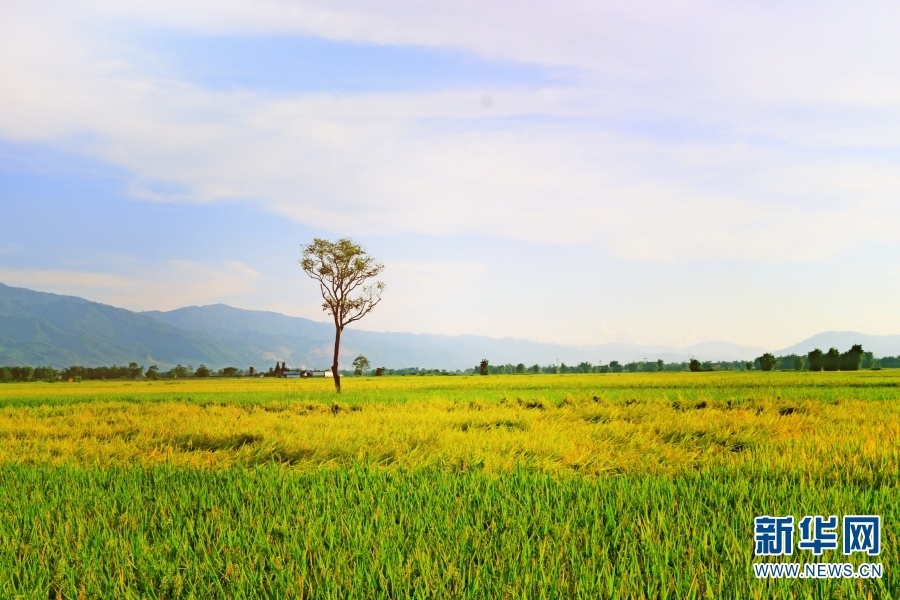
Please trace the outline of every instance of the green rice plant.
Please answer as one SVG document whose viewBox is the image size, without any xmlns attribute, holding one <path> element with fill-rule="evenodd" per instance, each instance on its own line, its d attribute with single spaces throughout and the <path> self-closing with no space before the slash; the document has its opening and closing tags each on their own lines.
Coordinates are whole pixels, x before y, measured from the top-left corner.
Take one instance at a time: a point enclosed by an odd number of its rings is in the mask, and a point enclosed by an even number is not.
<svg viewBox="0 0 900 600">
<path fill-rule="evenodd" d="M 139 598 L 505 598 L 884 598 L 900 596 L 897 536 L 900 453 L 900 373 L 883 371 L 848 373 L 720 373 L 352 379 L 337 402 L 325 381 L 254 380 L 0 385 L 0 598 Z M 882 515 L 884 578 L 871 580 L 756 580 L 753 574 L 753 518 L 762 515 Z M 815 561 L 845 562 L 839 551 L 828 551 Z"/>
<path fill-rule="evenodd" d="M 843 376 L 832 381 L 847 394 L 837 399 L 810 374 L 785 373 L 784 386 L 762 394 L 747 386 L 764 378 L 757 374 L 718 375 L 722 388 L 707 389 L 702 373 L 665 377 L 672 388 L 648 386 L 655 373 L 621 380 L 600 375 L 573 377 L 511 377 L 502 396 L 494 388 L 474 385 L 490 378 L 479 378 L 443 395 L 434 392 L 444 378 L 394 378 L 388 383 L 372 380 L 376 400 L 366 396 L 368 382 L 360 380 L 357 398 L 347 391 L 337 404 L 326 385 L 307 392 L 312 399 L 290 400 L 277 395 L 278 387 L 268 382 L 237 382 L 238 395 L 233 397 L 217 383 L 191 382 L 190 400 L 168 399 L 149 392 L 146 400 L 120 399 L 124 385 L 104 387 L 104 394 L 79 401 L 40 403 L 40 393 L 55 386 L 12 386 L 22 395 L 0 404 L 0 463 L 97 466 L 162 464 L 222 468 L 276 464 L 299 470 L 346 467 L 357 462 L 382 468 L 479 467 L 491 472 L 508 471 L 516 465 L 551 473 L 597 476 L 620 473 L 673 474 L 716 465 L 747 465 L 822 475 L 873 479 L 900 470 L 900 403 L 882 396 L 892 379 Z M 535 389 L 533 381 L 548 380 L 547 389 Z M 215 403 L 207 397 L 218 389 L 223 396 Z M 877 383 L 871 388 L 857 386 L 861 382 Z"/>
<path fill-rule="evenodd" d="M 280 468 L 205 470 L 166 467 L 93 469 L 8 466 L 0 468 L 0 595 L 5 598 L 63 597 L 118 598 L 432 598 L 564 597 L 579 598 L 888 598 L 900 590 L 895 525 L 900 517 L 895 481 L 878 486 L 762 474 L 758 471 L 716 468 L 679 476 L 557 477 L 518 468 L 496 476 L 475 470 L 376 471 L 359 466 L 298 474 Z M 880 514 L 886 523 L 884 550 L 878 560 L 886 565 L 884 579 L 763 581 L 752 577 L 754 516 L 772 514 Z M 821 557 L 835 562 L 846 560 L 836 552 Z"/>
</svg>

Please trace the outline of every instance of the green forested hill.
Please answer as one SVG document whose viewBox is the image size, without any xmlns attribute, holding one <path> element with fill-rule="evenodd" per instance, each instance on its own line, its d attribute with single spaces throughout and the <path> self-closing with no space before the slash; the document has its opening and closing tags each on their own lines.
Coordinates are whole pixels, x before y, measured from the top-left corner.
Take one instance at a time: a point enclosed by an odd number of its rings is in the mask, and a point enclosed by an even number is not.
<svg viewBox="0 0 900 600">
<path fill-rule="evenodd" d="M 134 361 L 143 366 L 206 365 L 215 370 L 226 367 L 267 369 L 277 361 L 287 361 L 291 367 L 326 368 L 331 364 L 334 331 L 332 324 L 270 312 L 240 309 L 222 304 L 138 313 L 76 297 L 45 293 L 0 284 L 0 365 L 47 365 L 52 367 L 122 365 Z M 702 360 L 752 360 L 767 350 L 711 341 L 682 349 L 657 345 L 603 344 L 588 346 L 571 346 L 507 338 L 498 339 L 473 335 L 446 335 L 367 331 L 350 327 L 342 334 L 341 365 L 348 368 L 355 355 L 366 355 L 373 367 L 463 369 L 475 367 L 483 357 L 493 364 L 565 364 L 662 360 L 675 363 L 695 358 Z M 826 350 L 833 344 L 843 350 L 858 342 L 877 356 L 900 355 L 900 336 L 872 336 L 849 332 L 824 333 L 775 354 L 803 353 L 817 347 Z"/>
<path fill-rule="evenodd" d="M 173 365 L 178 363 L 198 365 L 203 362 L 212 365 L 238 364 L 255 364 L 257 358 L 245 348 L 232 347 L 204 334 L 181 329 L 144 315 L 75 297 L 44 293 L 0 284 L 0 364 L 48 365 L 59 368 L 77 364 L 87 366 L 123 364 L 133 361 L 143 364 Z"/>
</svg>

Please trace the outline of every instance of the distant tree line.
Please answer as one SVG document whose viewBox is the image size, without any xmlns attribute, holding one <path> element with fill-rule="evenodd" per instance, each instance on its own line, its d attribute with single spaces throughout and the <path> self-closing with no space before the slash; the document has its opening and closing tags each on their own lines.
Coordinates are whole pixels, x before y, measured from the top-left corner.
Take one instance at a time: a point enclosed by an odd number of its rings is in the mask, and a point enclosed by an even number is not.
<svg viewBox="0 0 900 600">
<path fill-rule="evenodd" d="M 623 364 L 614 360 L 607 364 L 583 362 L 576 365 L 554 364 L 542 366 L 537 364 L 527 367 L 523 364 L 492 365 L 484 358 L 478 366 L 464 372 L 471 374 L 498 374 L 527 373 L 536 374 L 654 372 L 684 372 L 758 370 L 767 371 L 778 370 L 845 371 L 863 369 L 900 368 L 900 356 L 875 358 L 872 352 L 865 352 L 860 344 L 843 353 L 832 347 L 826 354 L 817 349 L 803 356 L 792 354 L 777 357 L 768 352 L 752 361 L 702 361 L 695 359 L 678 362 L 666 362 L 660 359 L 653 361 L 636 361 Z"/>
<path fill-rule="evenodd" d="M 596 373 L 674 372 L 696 370 L 742 370 L 746 367 L 743 361 L 731 361 L 701 362 L 696 360 L 677 362 L 667 362 L 659 359 L 653 360 L 635 361 L 624 363 L 614 360 L 606 364 L 599 363 L 595 364 L 585 361 L 581 362 L 576 365 L 568 365 L 564 362 L 557 364 L 542 365 L 536 364 L 527 367 L 524 363 L 499 365 L 492 365 L 484 360 L 476 367 L 464 372 L 472 374 L 545 374 Z"/>
<path fill-rule="evenodd" d="M 112 365 L 96 367 L 72 366 L 59 370 L 49 366 L 0 366 L 0 383 L 29 382 L 46 382 L 95 380 L 178 379 L 194 377 L 242 377 L 245 372 L 235 367 L 226 367 L 215 372 L 202 364 L 195 370 L 191 365 L 186 366 L 179 364 L 167 371 L 161 371 L 157 365 L 153 365 L 146 369 L 134 361 L 125 366 Z"/>
<path fill-rule="evenodd" d="M 661 359 L 628 362 L 624 364 L 614 360 L 606 364 L 594 364 L 585 361 L 572 366 L 565 363 L 527 366 L 523 363 L 494 365 L 484 358 L 474 368 L 453 371 L 415 367 L 392 369 L 380 366 L 367 372 L 372 376 L 391 376 L 535 374 L 604 373 L 731 371 L 745 370 L 778 371 L 849 371 L 863 369 L 900 368 L 900 355 L 877 358 L 857 344 L 843 354 L 833 347 L 826 352 L 816 349 L 805 355 L 791 354 L 777 357 L 768 352 L 751 362 L 739 361 L 700 361 L 696 359 L 678 362 L 665 362 Z M 284 363 L 259 373 L 252 367 L 245 371 L 235 367 L 228 367 L 215 371 L 202 364 L 196 368 L 179 364 L 165 372 L 155 364 L 146 369 L 134 361 L 125 366 L 109 366 L 95 367 L 73 366 L 60 370 L 47 366 L 0 366 L 0 383 L 99 380 L 174 379 L 214 377 L 240 377 L 247 376 L 278 377 L 288 369 Z M 357 359 L 354 370 L 340 371 L 341 375 L 362 375 L 370 366 L 364 356 Z"/>
<path fill-rule="evenodd" d="M 754 368 L 764 371 L 780 370 L 839 371 L 853 371 L 861 369 L 876 369 L 884 367 L 900 367 L 900 356 L 876 359 L 872 352 L 865 352 L 860 344 L 852 345 L 850 350 L 842 353 L 837 349 L 832 347 L 826 353 L 817 348 L 811 351 L 805 356 L 793 354 L 777 357 L 769 353 L 764 354 L 756 359 L 753 364 Z"/>
<path fill-rule="evenodd" d="M 841 370 L 845 371 L 858 370 L 860 367 L 866 354 L 863 350 L 861 344 L 856 344 L 847 352 L 841 353 L 835 348 L 830 348 L 828 352 L 824 354 L 821 350 L 817 349 L 810 352 L 807 357 L 808 364 L 811 371 L 836 371 Z"/>
<path fill-rule="evenodd" d="M 442 375 L 446 376 L 463 374 L 461 370 L 451 371 L 444 369 L 438 369 L 415 367 L 406 367 L 398 369 L 391 369 L 384 367 L 377 367 L 369 373 L 375 377 L 386 376 L 425 376 Z M 355 371 L 346 371 L 342 370 L 340 374 L 345 375 L 355 374 Z"/>
<path fill-rule="evenodd" d="M 57 371 L 51 367 L 43 366 L 39 367 L 23 366 L 4 366 L 0 368 L 0 383 L 39 381 L 46 381 L 50 382 L 57 381 L 59 377 Z"/>
</svg>

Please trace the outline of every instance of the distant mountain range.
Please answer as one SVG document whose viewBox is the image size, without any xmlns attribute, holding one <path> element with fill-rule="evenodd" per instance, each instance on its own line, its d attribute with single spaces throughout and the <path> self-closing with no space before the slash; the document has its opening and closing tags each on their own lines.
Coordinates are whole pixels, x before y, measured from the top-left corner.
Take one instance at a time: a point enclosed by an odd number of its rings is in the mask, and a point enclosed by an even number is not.
<svg viewBox="0 0 900 600">
<path fill-rule="evenodd" d="M 167 311 L 134 312 L 74 297 L 46 293 L 0 285 L 0 365 L 98 366 L 136 362 L 146 367 L 154 363 L 164 369 L 179 364 L 217 368 L 228 366 L 266 368 L 284 360 L 292 367 L 323 368 L 330 366 L 334 333 L 333 324 L 269 312 L 246 310 L 220 304 Z M 354 357 L 363 353 L 374 366 L 439 368 L 453 370 L 475 367 L 482 358 L 488 358 L 492 364 L 569 364 L 662 359 L 667 362 L 689 360 L 751 360 L 767 350 L 722 342 L 708 342 L 682 348 L 658 345 L 609 344 L 575 346 L 535 342 L 511 338 L 500 339 L 471 335 L 446 335 L 374 332 L 349 328 L 342 335 L 341 361 L 348 366 Z M 847 332 L 827 332 L 818 335 L 774 354 L 806 353 L 816 347 L 826 350 L 832 346 L 844 351 L 857 342 L 878 356 L 900 355 L 900 336 L 876 336 Z"/>
</svg>

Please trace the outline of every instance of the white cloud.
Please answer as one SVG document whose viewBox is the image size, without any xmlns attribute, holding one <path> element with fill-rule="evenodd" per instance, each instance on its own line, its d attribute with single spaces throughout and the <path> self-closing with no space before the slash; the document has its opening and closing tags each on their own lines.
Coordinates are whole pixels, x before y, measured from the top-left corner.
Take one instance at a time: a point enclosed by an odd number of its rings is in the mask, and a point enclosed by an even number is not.
<svg viewBox="0 0 900 600">
<path fill-rule="evenodd" d="M 84 270 L 40 270 L 8 269 L 0 270 L 0 280 L 7 285 L 66 295 L 72 295 L 130 310 L 168 310 L 188 305 L 200 305 L 224 302 L 252 295 L 252 285 L 259 275 L 255 270 L 240 262 L 231 262 L 209 265 L 186 260 L 172 260 L 156 263 L 128 258 L 119 258 L 103 265 L 105 269 L 114 268 L 130 274 L 126 275 Z"/>
<path fill-rule="evenodd" d="M 89 292 L 101 291 L 105 294 L 113 294 L 120 293 L 132 287 L 133 283 L 129 278 L 106 273 L 51 270 L 27 270 L 5 269 L 0 271 L 0 281 L 14 287 L 23 287 L 68 295 L 78 295 Z"/>
<path fill-rule="evenodd" d="M 170 260 L 158 265 L 146 265 L 141 271 L 141 276 L 135 279 L 131 290 L 114 298 L 116 305 L 135 310 L 148 310 L 153 309 L 168 310 L 188 305 L 200 305 L 229 302 L 236 298 L 252 294 L 252 285 L 259 275 L 255 270 L 240 262 L 234 261 L 217 264 L 203 264 L 187 260 Z"/>
<path fill-rule="evenodd" d="M 673 261 L 712 255 L 767 262 L 820 259 L 867 239 L 898 240 L 900 182 L 892 159 L 862 160 L 858 152 L 895 148 L 900 138 L 900 85 L 895 76 L 900 48 L 890 26 L 895 5 L 877 2 L 851 7 L 836 3 L 799 8 L 697 2 L 561 4 L 550 10 L 542 3 L 291 2 L 90 2 L 74 14 L 66 3 L 49 10 L 17 6 L 0 27 L 0 133 L 10 139 L 45 140 L 125 168 L 132 175 L 131 194 L 149 200 L 196 202 L 243 199 L 324 230 L 359 235 L 412 231 L 438 234 L 479 232 L 527 240 L 608 245 L 621 257 Z M 300 33 L 346 40 L 453 47 L 491 57 L 582 68 L 584 79 L 565 89 L 494 89 L 489 112 L 482 106 L 482 89 L 405 93 L 270 95 L 264 92 L 214 92 L 130 61 L 128 52 L 111 55 L 110 28 L 153 24 L 195 31 L 223 33 Z"/>
<path fill-rule="evenodd" d="M 488 266 L 480 263 L 458 261 L 437 263 L 427 262 L 398 261 L 386 264 L 383 274 L 390 275 L 395 295 L 402 295 L 406 292 L 424 288 L 415 297 L 404 299 L 406 307 L 410 307 L 415 303 L 420 304 L 446 300 L 460 294 L 459 284 L 463 281 L 470 281 L 475 278 L 485 275 Z"/>
<path fill-rule="evenodd" d="M 106 1 L 81 2 L 76 10 L 65 2 L 42 3 L 38 13 L 45 19 L 52 11 L 84 27 L 97 28 L 138 24 L 217 34 L 295 34 L 319 36 L 334 40 L 461 49 L 484 56 L 531 63 L 583 67 L 599 78 L 638 85 L 676 84 L 669 91 L 707 89 L 759 100 L 866 104 L 871 106 L 895 103 L 900 96 L 900 84 L 891 76 L 900 66 L 900 45 L 894 32 L 900 8 L 890 1 L 794 3 L 725 3 L 709 1 L 560 2 L 551 7 L 535 0 L 481 2 L 473 0 L 419 2 L 406 0 L 372 2 L 319 0 L 202 0 L 189 3 L 163 0 L 122 3 Z"/>
</svg>

